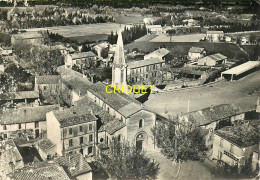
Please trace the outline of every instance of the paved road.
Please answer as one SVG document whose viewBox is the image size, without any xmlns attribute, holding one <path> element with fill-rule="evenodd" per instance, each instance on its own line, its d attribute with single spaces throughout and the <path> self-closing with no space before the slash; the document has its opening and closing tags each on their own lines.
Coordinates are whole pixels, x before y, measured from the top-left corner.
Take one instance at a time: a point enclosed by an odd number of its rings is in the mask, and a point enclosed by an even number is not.
<svg viewBox="0 0 260 180">
<path fill-rule="evenodd" d="M 191 95 L 190 100 L 190 111 L 198 110 L 204 108 L 208 107 L 212 105 L 225 104 L 233 103 L 240 106 L 244 110 L 251 109 L 255 107 L 257 101 L 257 97 L 260 97 L 260 70 L 239 80 L 234 82 L 224 81 L 219 82 L 213 85 L 213 87 L 208 86 L 197 88 L 169 92 L 163 93 L 151 94 L 145 104 L 158 113 L 162 115 L 167 116 L 167 110 L 169 114 L 178 114 L 187 112 L 187 107 L 189 94 Z"/>
<path fill-rule="evenodd" d="M 182 163 L 180 171 L 178 176 L 176 179 L 176 175 L 178 171 L 179 165 L 174 165 L 171 161 L 164 157 L 161 153 L 158 152 L 156 153 L 149 154 L 150 157 L 160 164 L 160 171 L 158 177 L 159 180 L 176 180 L 174 179 L 181 180 L 188 180 L 203 179 L 208 180 L 213 179 L 210 168 L 205 166 L 203 163 L 199 162 L 192 162 L 194 161 L 186 162 Z"/>
</svg>

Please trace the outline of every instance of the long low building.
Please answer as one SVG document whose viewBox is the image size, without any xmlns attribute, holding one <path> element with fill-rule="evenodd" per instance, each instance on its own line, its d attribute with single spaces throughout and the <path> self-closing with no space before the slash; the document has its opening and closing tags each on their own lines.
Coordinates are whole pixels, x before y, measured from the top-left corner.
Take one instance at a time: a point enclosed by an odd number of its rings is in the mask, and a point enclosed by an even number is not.
<svg viewBox="0 0 260 180">
<path fill-rule="evenodd" d="M 231 82 L 234 80 L 236 80 L 258 69 L 259 69 L 260 63 L 260 61 L 249 61 L 245 63 L 228 70 L 221 73 L 221 78 L 224 79 L 231 80 Z"/>
</svg>

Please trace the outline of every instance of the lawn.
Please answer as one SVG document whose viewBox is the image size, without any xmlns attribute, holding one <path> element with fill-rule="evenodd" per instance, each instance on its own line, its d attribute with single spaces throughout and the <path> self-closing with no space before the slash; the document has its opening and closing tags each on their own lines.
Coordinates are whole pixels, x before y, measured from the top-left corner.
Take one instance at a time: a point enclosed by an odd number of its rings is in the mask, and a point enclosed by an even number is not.
<svg viewBox="0 0 260 180">
<path fill-rule="evenodd" d="M 208 85 L 203 87 L 188 89 L 182 89 L 182 90 L 163 93 L 151 94 L 145 104 L 146 105 L 159 114 L 165 116 L 169 116 L 165 113 L 172 114 L 178 114 L 187 112 L 188 98 L 190 94 L 190 111 L 193 111 L 208 107 L 212 105 L 224 104 L 228 104 L 233 103 L 241 107 L 245 111 L 255 108 L 257 99 L 260 95 L 260 85 L 259 83 L 260 71 L 257 71 L 235 82 L 223 81 L 213 84 L 212 87 Z"/>
<path fill-rule="evenodd" d="M 149 41 L 152 42 L 199 42 L 204 36 L 205 38 L 205 34 L 197 34 L 181 35 L 176 35 L 172 36 L 171 40 L 173 41 L 170 41 L 170 36 L 167 34 L 163 34 L 161 35 L 160 35 Z"/>
<path fill-rule="evenodd" d="M 138 48 L 140 50 L 148 53 L 149 52 L 153 51 L 158 48 L 164 46 L 171 51 L 172 55 L 177 53 L 181 55 L 188 55 L 188 53 L 189 49 L 193 46 L 198 47 L 204 47 L 208 55 L 216 53 L 220 53 L 228 57 L 229 58 L 240 58 L 245 56 L 245 55 L 235 44 L 225 43 L 220 43 L 200 42 L 142 42 L 138 41 L 125 45 L 125 47 L 124 47 L 126 50 L 133 51 L 134 48 Z"/>
</svg>

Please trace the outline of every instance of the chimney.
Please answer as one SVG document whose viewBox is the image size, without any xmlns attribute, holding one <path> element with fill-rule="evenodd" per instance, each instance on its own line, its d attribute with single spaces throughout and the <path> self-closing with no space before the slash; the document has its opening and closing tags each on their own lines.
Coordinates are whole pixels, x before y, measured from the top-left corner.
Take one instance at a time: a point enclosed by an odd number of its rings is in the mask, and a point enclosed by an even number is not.
<svg viewBox="0 0 260 180">
<path fill-rule="evenodd" d="M 210 106 L 210 111 L 213 111 L 213 105 Z"/>
</svg>

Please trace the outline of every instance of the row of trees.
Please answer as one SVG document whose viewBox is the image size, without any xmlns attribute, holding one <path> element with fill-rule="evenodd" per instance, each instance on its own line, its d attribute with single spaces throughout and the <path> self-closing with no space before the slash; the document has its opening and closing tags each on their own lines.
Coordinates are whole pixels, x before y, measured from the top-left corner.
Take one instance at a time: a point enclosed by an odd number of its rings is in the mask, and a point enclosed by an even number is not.
<svg viewBox="0 0 260 180">
<path fill-rule="evenodd" d="M 147 34 L 147 29 L 145 25 L 139 25 L 129 28 L 125 27 L 123 33 L 122 31 L 122 36 L 124 43 L 125 44 L 126 44 L 130 43 L 139 38 Z M 107 41 L 111 44 L 116 44 L 117 42 L 117 35 L 118 37 L 117 33 L 114 34 L 113 30 L 109 36 L 108 35 L 108 39 Z"/>
</svg>

